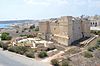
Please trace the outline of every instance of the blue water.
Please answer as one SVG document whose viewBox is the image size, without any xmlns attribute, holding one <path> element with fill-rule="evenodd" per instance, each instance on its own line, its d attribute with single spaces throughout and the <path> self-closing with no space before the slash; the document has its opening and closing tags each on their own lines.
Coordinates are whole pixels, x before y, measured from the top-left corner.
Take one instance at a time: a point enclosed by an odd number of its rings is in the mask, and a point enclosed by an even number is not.
<svg viewBox="0 0 100 66">
<path fill-rule="evenodd" d="M 8 28 L 10 24 L 0 24 L 0 28 Z"/>
</svg>

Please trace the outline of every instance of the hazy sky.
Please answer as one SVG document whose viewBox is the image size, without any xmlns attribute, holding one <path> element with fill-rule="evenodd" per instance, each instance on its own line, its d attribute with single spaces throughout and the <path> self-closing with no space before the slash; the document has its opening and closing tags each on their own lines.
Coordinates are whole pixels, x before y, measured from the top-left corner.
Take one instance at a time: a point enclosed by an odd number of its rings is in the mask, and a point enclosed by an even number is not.
<svg viewBox="0 0 100 66">
<path fill-rule="evenodd" d="M 0 0 L 0 20 L 11 20 L 15 19 L 13 20 L 18 19 L 41 19 L 46 18 L 57 17 L 70 15 L 75 16 L 79 16 L 83 14 L 88 15 L 93 15 L 97 14 L 100 15 L 100 0 Z"/>
</svg>

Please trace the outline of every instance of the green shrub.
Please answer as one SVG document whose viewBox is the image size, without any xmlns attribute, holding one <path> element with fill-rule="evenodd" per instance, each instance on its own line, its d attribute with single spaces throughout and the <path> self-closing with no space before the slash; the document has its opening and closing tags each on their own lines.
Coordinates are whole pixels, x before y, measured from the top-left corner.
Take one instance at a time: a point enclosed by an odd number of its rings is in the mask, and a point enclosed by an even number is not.
<svg viewBox="0 0 100 66">
<path fill-rule="evenodd" d="M 97 49 L 100 51 L 100 48 Z"/>
<path fill-rule="evenodd" d="M 16 33 L 19 33 L 19 31 L 16 31 Z"/>
<path fill-rule="evenodd" d="M 2 42 L 0 42 L 0 47 L 4 49 L 2 50 L 7 50 L 8 48 L 8 44 L 6 44 Z"/>
<path fill-rule="evenodd" d="M 35 36 L 31 35 L 20 35 L 21 37 L 25 37 L 26 36 L 28 38 L 33 38 Z"/>
<path fill-rule="evenodd" d="M 8 51 L 15 52 L 16 52 L 16 46 L 10 46 L 12 47 L 8 47 Z"/>
<path fill-rule="evenodd" d="M 16 52 L 16 53 L 24 55 L 23 54 L 29 49 L 27 47 L 21 46 L 11 46 L 13 47 L 9 47 L 8 50 L 12 52 Z"/>
<path fill-rule="evenodd" d="M 34 29 L 35 28 L 35 24 L 31 26 L 30 25 L 30 29 Z"/>
<path fill-rule="evenodd" d="M 93 57 L 92 53 L 87 51 L 85 52 L 84 53 L 84 57 L 89 58 Z"/>
<path fill-rule="evenodd" d="M 59 63 L 57 59 L 52 59 L 51 62 L 52 65 L 55 66 L 59 66 Z"/>
<path fill-rule="evenodd" d="M 50 47 L 49 49 L 48 47 L 46 51 L 48 51 L 56 49 L 55 47 Z"/>
<path fill-rule="evenodd" d="M 73 54 L 77 53 L 81 51 L 79 48 L 72 48 L 68 50 L 67 53 L 69 54 Z"/>
<path fill-rule="evenodd" d="M 0 42 L 0 46 L 2 49 L 2 44 L 4 43 Z"/>
<path fill-rule="evenodd" d="M 95 50 L 95 47 L 88 47 L 88 51 L 94 52 L 92 51 Z"/>
<path fill-rule="evenodd" d="M 41 51 L 38 56 L 38 57 L 42 58 L 47 57 L 47 53 L 45 51 Z"/>
<path fill-rule="evenodd" d="M 1 34 L 1 40 L 12 40 L 10 39 L 13 37 L 9 36 L 9 33 L 5 33 L 5 32 Z"/>
<path fill-rule="evenodd" d="M 93 30 L 90 32 L 96 35 L 100 35 L 100 31 Z"/>
<path fill-rule="evenodd" d="M 1 33 L 4 34 L 9 35 L 9 33 L 5 32 Z"/>
<path fill-rule="evenodd" d="M 31 35 L 27 35 L 27 38 L 33 38 L 35 36 Z"/>
<path fill-rule="evenodd" d="M 62 66 L 69 66 L 69 61 L 67 60 L 63 60 L 62 62 Z"/>
<path fill-rule="evenodd" d="M 28 36 L 26 35 L 22 35 L 24 34 L 20 35 L 21 37 Z"/>
<path fill-rule="evenodd" d="M 7 50 L 8 48 L 8 44 L 2 44 L 2 46 L 3 50 Z"/>
<path fill-rule="evenodd" d="M 100 46 L 100 45 L 97 44 L 94 46 L 97 50 Z"/>
<path fill-rule="evenodd" d="M 97 44 L 100 45 L 100 40 L 97 40 Z"/>
<path fill-rule="evenodd" d="M 39 31 L 39 27 L 38 25 L 35 29 L 35 31 Z"/>
<path fill-rule="evenodd" d="M 26 56 L 30 58 L 34 58 L 35 56 L 34 55 L 34 51 L 30 50 L 32 51 L 27 51 L 25 54 Z"/>
<path fill-rule="evenodd" d="M 19 54 L 23 54 L 29 49 L 26 47 L 22 46 L 19 46 L 17 47 L 18 51 Z"/>
</svg>

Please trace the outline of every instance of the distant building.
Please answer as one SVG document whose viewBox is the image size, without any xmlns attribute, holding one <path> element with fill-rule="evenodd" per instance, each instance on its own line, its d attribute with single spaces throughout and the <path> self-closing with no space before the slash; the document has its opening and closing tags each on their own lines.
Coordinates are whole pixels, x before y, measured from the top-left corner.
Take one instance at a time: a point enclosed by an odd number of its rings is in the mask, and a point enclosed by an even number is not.
<svg viewBox="0 0 100 66">
<path fill-rule="evenodd" d="M 89 29 L 94 30 L 100 30 L 100 16 L 96 15 L 94 16 L 89 17 L 89 19 L 91 23 L 91 28 Z"/>
<path fill-rule="evenodd" d="M 55 19 L 52 20 L 52 19 L 45 21 L 39 23 L 39 29 L 41 34 L 41 38 L 48 40 L 52 40 L 57 42 L 61 44 L 67 45 L 67 46 L 71 44 L 73 42 L 81 38 L 85 37 L 89 37 L 90 35 L 90 24 L 89 20 L 77 17 L 76 19 L 76 17 L 68 16 L 63 16 L 63 17 Z"/>
</svg>

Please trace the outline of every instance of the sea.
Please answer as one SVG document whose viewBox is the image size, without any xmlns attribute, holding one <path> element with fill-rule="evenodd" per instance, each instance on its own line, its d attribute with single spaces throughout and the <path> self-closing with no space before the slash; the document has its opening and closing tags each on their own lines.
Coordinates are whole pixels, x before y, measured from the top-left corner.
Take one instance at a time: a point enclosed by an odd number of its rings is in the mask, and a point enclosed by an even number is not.
<svg viewBox="0 0 100 66">
<path fill-rule="evenodd" d="M 12 24 L 19 24 L 28 23 L 31 22 L 29 23 L 34 23 L 34 24 L 38 22 L 37 20 L 16 20 L 14 21 L 0 21 L 0 28 L 10 28 Z"/>
<path fill-rule="evenodd" d="M 0 28 L 11 28 L 11 25 L 14 24 L 19 24 L 19 22 L 12 22 L 8 21 L 10 22 L 3 22 L 5 23 L 1 22 L 0 23 Z"/>
<path fill-rule="evenodd" d="M 9 28 L 10 26 L 10 24 L 0 24 L 0 28 Z"/>
<path fill-rule="evenodd" d="M 14 24 L 20 24 L 18 23 L 0 23 L 0 28 L 12 28 L 11 25 Z"/>
</svg>

